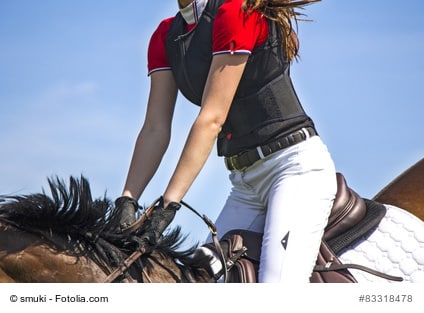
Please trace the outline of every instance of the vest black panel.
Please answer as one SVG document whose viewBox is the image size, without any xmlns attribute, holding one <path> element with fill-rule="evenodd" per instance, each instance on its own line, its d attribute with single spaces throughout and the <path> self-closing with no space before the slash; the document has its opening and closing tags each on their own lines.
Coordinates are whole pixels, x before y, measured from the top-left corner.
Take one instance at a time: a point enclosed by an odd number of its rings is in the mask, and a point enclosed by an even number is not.
<svg viewBox="0 0 424 313">
<path fill-rule="evenodd" d="M 290 78 L 289 71 L 290 66 L 284 55 L 284 48 L 281 43 L 279 32 L 274 22 L 269 22 L 269 37 L 264 44 L 254 49 L 247 62 L 246 67 L 237 90 L 227 118 L 218 137 L 218 155 L 223 156 L 230 156 L 273 140 L 278 137 L 288 134 L 303 127 L 313 127 L 313 122 L 305 113 L 295 92 Z M 224 0 L 209 0 L 207 5 L 196 27 L 188 33 L 186 29 L 186 24 L 180 13 L 175 16 L 166 40 L 167 57 L 179 89 L 186 98 L 197 105 L 201 105 L 202 96 L 212 58 L 212 33 L 213 19 Z"/>
</svg>

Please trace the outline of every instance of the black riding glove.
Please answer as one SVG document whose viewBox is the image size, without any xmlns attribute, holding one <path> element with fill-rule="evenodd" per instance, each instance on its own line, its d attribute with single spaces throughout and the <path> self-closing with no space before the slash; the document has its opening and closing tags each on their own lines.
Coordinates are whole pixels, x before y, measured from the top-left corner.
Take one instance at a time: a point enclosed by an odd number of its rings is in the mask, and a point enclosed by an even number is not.
<svg viewBox="0 0 424 313">
<path fill-rule="evenodd" d="M 164 209 L 163 198 L 161 198 L 158 205 L 153 208 L 151 216 L 145 221 L 145 226 L 143 226 L 143 233 L 141 237 L 143 241 L 152 247 L 156 246 L 160 239 L 165 229 L 167 228 L 174 218 L 177 210 L 181 207 L 181 203 L 173 202 L 169 203 L 167 207 Z"/>
<path fill-rule="evenodd" d="M 138 202 L 134 199 L 130 197 L 126 196 L 118 197 L 115 201 L 115 205 L 117 217 L 119 220 L 120 228 L 120 232 L 134 223 L 136 219 L 135 214 L 139 207 Z"/>
</svg>

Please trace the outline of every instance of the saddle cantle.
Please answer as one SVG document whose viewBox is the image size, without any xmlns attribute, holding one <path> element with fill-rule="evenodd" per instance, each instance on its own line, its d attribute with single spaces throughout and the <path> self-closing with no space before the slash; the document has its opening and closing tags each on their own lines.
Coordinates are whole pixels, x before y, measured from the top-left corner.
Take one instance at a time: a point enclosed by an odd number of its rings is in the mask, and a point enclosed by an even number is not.
<svg viewBox="0 0 424 313">
<path fill-rule="evenodd" d="M 337 173 L 337 190 L 335 199 L 329 216 L 327 225 L 324 231 L 323 240 L 327 243 L 329 247 L 335 254 L 339 254 L 342 250 L 352 245 L 369 233 L 375 229 L 386 214 L 386 208 L 382 204 L 374 202 L 370 200 L 361 198 L 357 193 L 348 186 L 344 177 L 341 173 Z"/>
<path fill-rule="evenodd" d="M 345 178 L 341 173 L 337 173 L 337 192 L 323 237 L 316 265 L 310 280 L 312 282 L 357 282 L 348 269 L 352 268 L 360 269 L 388 279 L 399 280 L 399 278 L 380 273 L 356 264 L 342 264 L 337 257 L 343 250 L 352 245 L 374 230 L 386 213 L 385 207 L 381 204 L 362 198 L 354 191 L 348 187 Z M 228 282 L 245 283 L 257 282 L 257 273 L 259 265 L 262 240 L 262 234 L 245 230 L 236 229 L 230 231 L 223 236 L 221 240 L 227 260 Z M 206 244 L 208 248 L 213 249 L 212 245 Z"/>
<path fill-rule="evenodd" d="M 366 214 L 367 209 L 364 200 L 355 192 L 347 186 L 346 181 L 343 175 L 339 173 L 336 174 L 337 182 L 337 193 L 329 216 L 327 225 L 324 232 L 324 240 L 330 240 L 342 234 L 347 230 L 361 221 Z"/>
</svg>

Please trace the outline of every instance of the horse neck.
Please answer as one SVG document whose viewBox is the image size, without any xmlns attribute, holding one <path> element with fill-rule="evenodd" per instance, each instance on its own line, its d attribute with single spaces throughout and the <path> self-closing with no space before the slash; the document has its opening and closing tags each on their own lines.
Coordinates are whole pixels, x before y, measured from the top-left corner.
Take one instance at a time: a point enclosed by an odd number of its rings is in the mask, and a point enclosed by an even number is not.
<svg viewBox="0 0 424 313">
<path fill-rule="evenodd" d="M 39 283 L 54 282 L 58 283 L 79 282 L 100 282 L 104 280 L 106 275 L 97 264 L 83 255 L 77 255 L 70 253 L 71 249 L 70 245 L 67 247 L 55 245 L 41 236 L 24 231 L 10 225 L 0 224 L 0 255 L 3 255 L 0 261 L 0 282 L 15 281 L 13 282 L 24 283 L 28 282 Z"/>
</svg>

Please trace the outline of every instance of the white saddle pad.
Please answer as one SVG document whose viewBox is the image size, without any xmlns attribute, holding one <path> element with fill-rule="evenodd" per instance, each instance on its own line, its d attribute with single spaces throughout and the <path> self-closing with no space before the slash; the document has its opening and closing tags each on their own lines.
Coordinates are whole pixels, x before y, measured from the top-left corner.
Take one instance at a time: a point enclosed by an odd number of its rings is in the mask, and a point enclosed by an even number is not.
<svg viewBox="0 0 424 313">
<path fill-rule="evenodd" d="M 389 205 L 386 205 L 387 213 L 374 233 L 343 253 L 340 257 L 341 263 L 351 263 L 363 265 L 390 275 L 399 276 L 403 278 L 405 282 L 424 282 L 424 222 L 408 212 L 400 208 Z M 350 270 L 359 283 L 364 282 L 393 282 L 359 270 Z"/>
</svg>

